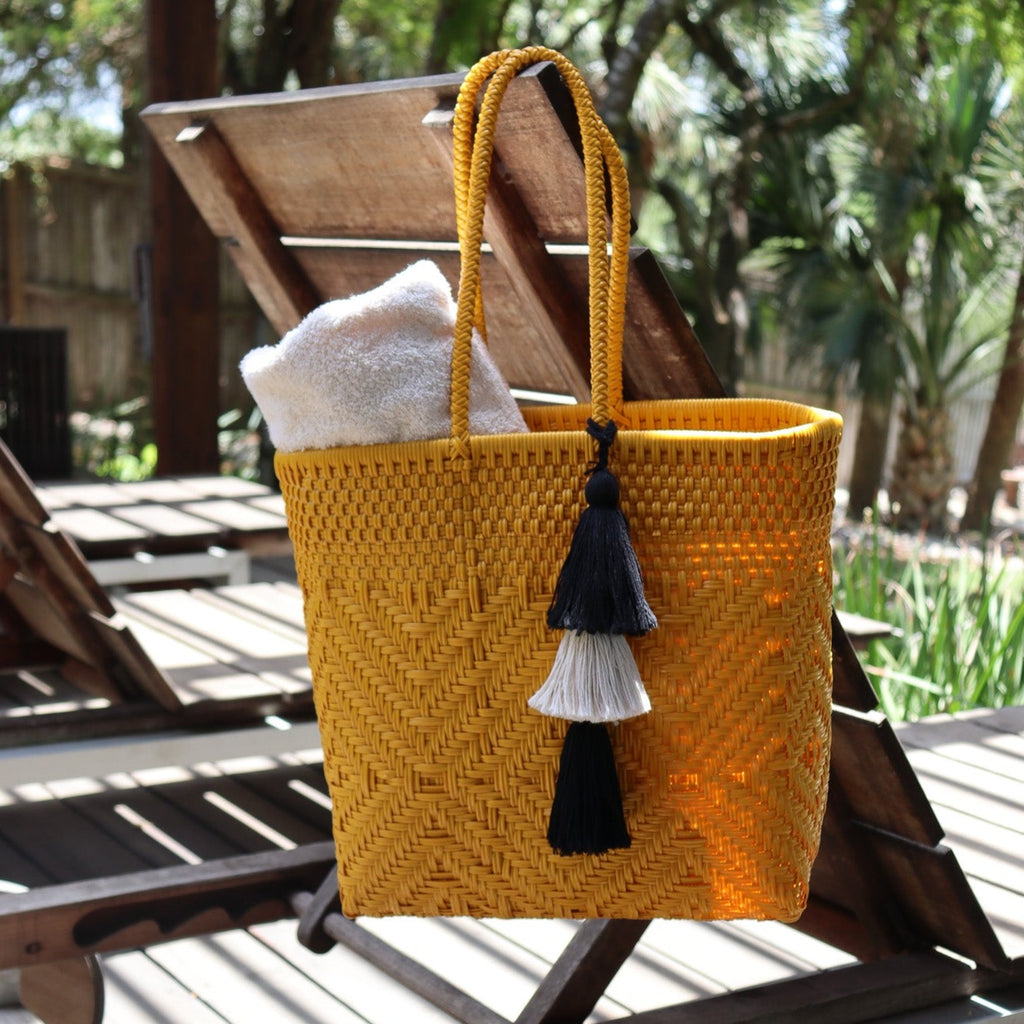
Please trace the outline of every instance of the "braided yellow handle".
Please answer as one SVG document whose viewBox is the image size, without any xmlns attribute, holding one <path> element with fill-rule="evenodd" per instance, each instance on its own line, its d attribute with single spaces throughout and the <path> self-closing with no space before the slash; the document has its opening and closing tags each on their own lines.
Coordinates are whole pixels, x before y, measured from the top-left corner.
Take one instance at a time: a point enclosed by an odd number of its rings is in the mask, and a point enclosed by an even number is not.
<svg viewBox="0 0 1024 1024">
<path fill-rule="evenodd" d="M 558 69 L 573 98 L 582 136 L 587 210 L 592 417 L 603 426 L 621 406 L 622 346 L 630 225 L 629 187 L 621 154 L 610 132 L 601 120 L 583 78 L 569 60 L 556 51 L 538 46 L 494 52 L 473 66 L 460 89 L 453 125 L 456 211 L 461 267 L 452 369 L 451 403 L 453 455 L 465 455 L 469 448 L 469 386 L 472 331 L 474 324 L 484 331 L 480 277 L 483 218 L 493 152 L 495 128 L 501 100 L 510 82 L 524 67 L 550 60 Z M 612 200 L 611 251 L 609 256 L 605 178 L 607 168 Z M 478 97 L 488 79 L 479 116 L 474 133 L 474 115 Z"/>
</svg>

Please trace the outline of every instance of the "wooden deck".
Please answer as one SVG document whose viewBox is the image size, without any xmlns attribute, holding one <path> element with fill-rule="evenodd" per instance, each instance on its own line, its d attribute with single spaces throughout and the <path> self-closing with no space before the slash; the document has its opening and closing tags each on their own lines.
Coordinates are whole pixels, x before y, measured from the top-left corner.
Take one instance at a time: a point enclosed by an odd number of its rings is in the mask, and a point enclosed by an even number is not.
<svg viewBox="0 0 1024 1024">
<path fill-rule="evenodd" d="M 281 495 L 263 485 L 228 476 L 199 476 L 174 478 L 159 478 L 129 483 L 68 481 L 39 484 L 35 492 L 57 526 L 69 534 L 89 560 L 124 557 L 143 552 L 154 555 L 169 552 L 193 551 L 213 544 L 248 550 L 258 555 L 287 550 L 287 528 Z"/>
<path fill-rule="evenodd" d="M 297 943 L 295 922 L 287 920 L 103 957 L 107 1007 L 105 1019 L 116 1024 L 236 1022 L 432 1022 L 452 1019 L 341 946 L 319 957 Z M 328 835 L 329 821 L 314 733 L 302 725 L 292 735 L 266 730 L 262 755 L 242 757 L 224 745 L 222 761 L 204 760 L 189 767 L 159 768 L 160 748 L 144 745 L 121 756 L 127 771 L 97 762 L 95 777 L 45 784 L 22 782 L 7 793 L 25 803 L 27 821 L 35 804 L 57 800 L 72 802 L 88 795 L 96 808 L 115 801 L 129 808 L 125 833 L 168 834 L 176 801 L 192 798 L 181 784 L 190 779 L 207 780 L 205 815 L 228 815 L 240 849 L 258 832 L 258 845 L 281 848 Z M 957 854 L 1010 957 L 1024 957 L 1024 707 L 931 720 L 902 727 L 898 732 Z M 715 1015 L 706 997 L 807 977 L 810 985 L 821 970 L 830 970 L 829 982 L 841 992 L 848 955 L 778 924 L 655 922 L 589 1019 L 595 1022 L 701 999 L 692 1019 L 713 1022 L 747 1018 Z M 368 932 L 423 963 L 495 1012 L 493 1020 L 514 1020 L 578 926 L 569 922 L 387 919 L 360 922 Z M 935 1024 L 1000 1017 L 1024 1008 L 1024 984 L 979 998 L 959 1000 L 921 1016 L 904 1014 L 891 1020 Z M 288 791 L 287 815 L 278 808 L 270 819 L 248 779 L 270 771 Z M 196 855 L 167 841 L 163 853 L 168 862 Z M 13 1009 L 0 1012 L 2 1024 L 32 1019 Z M 835 1021 L 834 1014 L 783 1019 Z M 172 748 L 179 762 L 193 748 Z M 680 1012 L 671 1019 L 687 1022 L 692 1017 Z M 258 791 L 266 793 L 265 774 Z"/>
<path fill-rule="evenodd" d="M 898 728 L 898 732 L 918 777 L 946 833 L 946 842 L 956 853 L 1010 958 L 1024 957 L 1024 706 L 992 710 L 982 710 L 947 718 L 931 719 Z"/>
</svg>

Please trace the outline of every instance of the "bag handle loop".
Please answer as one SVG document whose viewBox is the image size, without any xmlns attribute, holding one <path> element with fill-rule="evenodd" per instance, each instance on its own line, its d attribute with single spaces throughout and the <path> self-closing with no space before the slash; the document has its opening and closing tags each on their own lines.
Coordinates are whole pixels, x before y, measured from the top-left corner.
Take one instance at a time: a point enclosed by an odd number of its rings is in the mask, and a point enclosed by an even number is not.
<svg viewBox="0 0 1024 1024">
<path fill-rule="evenodd" d="M 480 276 L 483 218 L 493 153 L 495 128 L 501 101 L 510 82 L 520 71 L 533 64 L 550 61 L 557 67 L 574 101 L 583 144 L 587 218 L 592 419 L 604 426 L 622 407 L 622 346 L 630 229 L 629 185 L 620 151 L 611 134 L 598 115 L 587 85 L 574 65 L 559 52 L 536 45 L 520 49 L 496 51 L 473 66 L 460 89 L 453 123 L 456 214 L 460 251 L 460 278 L 452 366 L 451 397 L 451 439 L 453 456 L 465 456 L 469 450 L 469 388 L 472 332 L 474 325 L 483 333 L 484 323 Z M 607 170 L 612 204 L 610 256 L 609 251 L 605 175 Z M 475 129 L 474 114 L 480 91 L 489 78 Z"/>
</svg>

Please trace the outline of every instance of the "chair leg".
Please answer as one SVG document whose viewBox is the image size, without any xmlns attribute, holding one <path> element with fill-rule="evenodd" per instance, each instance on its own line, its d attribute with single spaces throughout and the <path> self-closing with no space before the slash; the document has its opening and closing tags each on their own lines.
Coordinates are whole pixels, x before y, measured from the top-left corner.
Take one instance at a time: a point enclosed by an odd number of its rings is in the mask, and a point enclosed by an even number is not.
<svg viewBox="0 0 1024 1024">
<path fill-rule="evenodd" d="M 583 923 L 537 989 L 515 1024 L 575 1024 L 586 1019 L 621 966 L 630 955 L 649 925 L 648 921 L 620 920 L 593 920 Z M 307 948 L 318 953 L 328 952 L 339 940 L 414 991 L 447 1010 L 458 1020 L 498 1022 L 501 1018 L 377 939 L 342 917 L 336 872 L 332 867 L 315 894 L 297 892 L 290 901 L 299 920 L 297 937 Z"/>
<path fill-rule="evenodd" d="M 104 983 L 97 957 L 90 955 L 80 958 L 28 967 L 21 969 L 20 996 L 22 1005 L 37 1016 L 45 1024 L 100 1024 L 104 1011 Z"/>
<path fill-rule="evenodd" d="M 587 1018 L 617 972 L 633 951 L 650 922 L 634 920 L 589 920 L 581 926 L 539 986 L 515 1024 L 577 1024 Z"/>
</svg>

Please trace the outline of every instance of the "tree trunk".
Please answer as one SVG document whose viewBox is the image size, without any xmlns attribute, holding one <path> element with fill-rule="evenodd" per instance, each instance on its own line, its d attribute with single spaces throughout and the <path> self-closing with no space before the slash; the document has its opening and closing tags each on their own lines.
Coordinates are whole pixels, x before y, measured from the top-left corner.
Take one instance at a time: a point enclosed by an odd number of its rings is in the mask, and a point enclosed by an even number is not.
<svg viewBox="0 0 1024 1024">
<path fill-rule="evenodd" d="M 986 526 L 996 494 L 1001 485 L 1001 472 L 1009 463 L 1024 403 L 1024 266 L 1022 264 L 1008 338 L 997 388 L 990 411 L 987 427 L 980 449 L 966 509 L 961 525 L 962 530 L 980 530 Z"/>
<path fill-rule="evenodd" d="M 288 43 L 290 62 L 296 73 L 302 88 L 318 87 L 330 84 L 334 33 L 334 23 L 340 7 L 341 0 L 294 0 L 289 11 L 289 28 Z"/>
<path fill-rule="evenodd" d="M 950 444 L 951 421 L 946 409 L 911 403 L 904 412 L 890 492 L 894 525 L 900 530 L 920 530 L 941 534 L 946 528 L 947 505 L 953 482 L 953 461 Z"/>
<path fill-rule="evenodd" d="M 643 70 L 665 35 L 669 26 L 678 16 L 685 5 L 678 0 L 651 0 L 638 18 L 632 35 L 628 41 L 619 47 L 610 60 L 605 83 L 605 93 L 601 108 L 602 118 L 621 147 L 629 152 L 633 147 L 635 140 L 629 116 Z"/>
<path fill-rule="evenodd" d="M 892 407 L 892 396 L 880 399 L 866 396 L 862 399 L 861 412 L 855 443 L 853 465 L 849 489 L 849 501 L 847 515 L 852 519 L 862 519 L 866 511 L 873 509 L 880 489 L 888 446 Z"/>
</svg>

